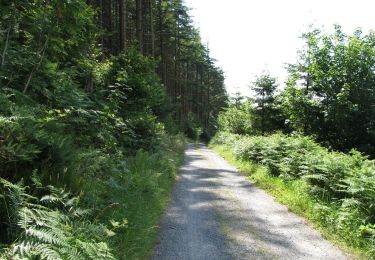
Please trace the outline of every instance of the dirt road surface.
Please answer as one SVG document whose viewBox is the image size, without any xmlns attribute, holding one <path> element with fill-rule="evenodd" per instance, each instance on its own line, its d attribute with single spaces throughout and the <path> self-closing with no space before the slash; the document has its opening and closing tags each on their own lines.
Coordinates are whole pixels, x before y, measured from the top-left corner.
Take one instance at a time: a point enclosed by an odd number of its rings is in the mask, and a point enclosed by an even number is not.
<svg viewBox="0 0 375 260">
<path fill-rule="evenodd" d="M 255 186 L 217 154 L 203 146 L 197 149 L 192 145 L 188 145 L 185 162 L 180 171 L 179 177 L 173 192 L 170 205 L 161 223 L 159 239 L 151 259 L 158 260 L 168 260 L 189 259 L 193 260 L 206 259 L 334 259 L 336 260 L 350 258 L 326 240 L 316 231 L 307 225 L 304 219 L 288 211 L 286 207 L 276 202 L 274 198 Z"/>
</svg>

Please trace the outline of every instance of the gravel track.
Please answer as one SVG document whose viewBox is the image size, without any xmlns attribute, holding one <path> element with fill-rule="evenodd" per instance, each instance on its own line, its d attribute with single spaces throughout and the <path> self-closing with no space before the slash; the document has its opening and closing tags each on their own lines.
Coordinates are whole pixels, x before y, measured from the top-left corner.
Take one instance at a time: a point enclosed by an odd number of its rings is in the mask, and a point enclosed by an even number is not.
<svg viewBox="0 0 375 260">
<path fill-rule="evenodd" d="M 267 194 L 250 182 L 233 167 L 228 164 L 225 160 L 204 146 L 197 149 L 189 144 L 186 154 L 185 162 L 181 169 L 172 197 L 169 207 L 161 223 L 159 238 L 152 259 L 156 260 L 161 259 L 166 260 L 189 259 L 193 260 L 206 259 L 288 259 L 348 259 L 350 258 L 326 240 L 316 231 L 307 225 L 304 219 L 288 211 L 286 207 L 276 202 L 273 197 Z"/>
</svg>

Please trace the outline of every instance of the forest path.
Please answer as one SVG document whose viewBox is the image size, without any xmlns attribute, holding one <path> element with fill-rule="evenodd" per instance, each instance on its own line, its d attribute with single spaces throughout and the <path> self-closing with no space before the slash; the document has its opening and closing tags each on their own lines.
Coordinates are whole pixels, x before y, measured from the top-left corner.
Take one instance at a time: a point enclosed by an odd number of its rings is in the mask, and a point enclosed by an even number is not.
<svg viewBox="0 0 375 260">
<path fill-rule="evenodd" d="M 189 259 L 193 260 L 204 259 L 343 259 L 349 259 L 346 255 L 326 240 L 316 231 L 307 225 L 304 219 L 288 211 L 286 207 L 278 203 L 270 196 L 250 182 L 233 167 L 217 154 L 203 146 L 196 150 L 193 145 L 189 145 L 186 154 L 185 162 L 180 170 L 180 174 L 172 195 L 172 199 L 168 209 L 162 221 L 158 244 L 155 249 L 152 259 L 174 260 L 181 259 Z"/>
</svg>

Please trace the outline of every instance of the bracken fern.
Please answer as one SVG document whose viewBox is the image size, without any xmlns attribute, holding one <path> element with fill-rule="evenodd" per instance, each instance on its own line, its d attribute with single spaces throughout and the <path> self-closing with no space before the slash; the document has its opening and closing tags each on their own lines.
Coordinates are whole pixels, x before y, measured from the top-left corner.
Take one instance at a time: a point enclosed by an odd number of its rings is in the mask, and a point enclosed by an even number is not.
<svg viewBox="0 0 375 260">
<path fill-rule="evenodd" d="M 27 193 L 28 188 L 21 183 L 17 184 L 13 184 L 3 179 L 0 179 L 3 203 L 6 208 L 9 221 L 8 231 L 11 235 L 12 242 L 10 246 L 2 252 L 1 259 L 114 259 L 114 258 L 108 246 L 104 241 L 106 236 L 106 226 L 91 223 L 86 216 L 89 211 L 78 209 L 78 198 L 72 197 L 61 189 L 49 186 L 47 188 L 39 187 L 47 190 L 48 194 L 38 198 Z"/>
<path fill-rule="evenodd" d="M 212 142 L 216 144 L 225 145 L 232 150 L 234 155 L 241 160 L 260 164 L 266 167 L 270 175 L 278 177 L 285 181 L 294 180 L 305 180 L 310 194 L 318 203 L 316 210 L 316 216 L 320 218 L 319 223 L 323 223 L 333 232 L 343 235 L 351 244 L 365 248 L 369 257 L 375 258 L 375 162 L 353 150 L 348 154 L 331 151 L 317 144 L 311 138 L 299 136 L 289 136 L 278 134 L 267 136 L 241 136 L 223 132 L 219 132 Z"/>
</svg>

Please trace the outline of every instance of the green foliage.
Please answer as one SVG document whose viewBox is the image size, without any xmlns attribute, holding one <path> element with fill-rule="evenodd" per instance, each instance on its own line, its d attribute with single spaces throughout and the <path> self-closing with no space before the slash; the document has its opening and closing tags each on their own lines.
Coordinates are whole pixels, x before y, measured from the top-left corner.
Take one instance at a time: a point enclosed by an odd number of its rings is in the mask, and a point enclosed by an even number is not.
<svg viewBox="0 0 375 260">
<path fill-rule="evenodd" d="M 218 127 L 219 131 L 229 132 L 235 134 L 247 135 L 272 133 L 278 130 L 283 130 L 288 133 L 289 127 L 285 125 L 286 121 L 280 105 L 279 99 L 280 97 L 275 95 L 276 85 L 274 85 L 275 80 L 268 75 L 262 75 L 254 86 L 258 92 L 258 97 L 255 101 L 249 98 L 244 102 L 240 103 L 240 97 L 237 97 L 236 100 L 221 112 L 219 113 L 218 120 Z"/>
<path fill-rule="evenodd" d="M 116 142 L 128 150 L 132 153 L 141 148 L 153 149 L 160 140 L 160 135 L 164 132 L 164 127 L 158 120 L 167 113 L 167 98 L 164 89 L 155 73 L 155 62 L 150 58 L 142 55 L 134 49 L 129 49 L 127 53 L 115 57 L 98 69 L 96 72 L 99 78 L 102 77 L 102 80 L 98 82 L 97 96 L 102 99 L 104 95 L 105 100 L 104 111 L 113 118 L 114 127 L 108 131 L 116 134 Z"/>
<path fill-rule="evenodd" d="M 44 172 L 44 167 L 50 167 L 52 163 L 55 167 L 49 169 L 55 171 L 56 175 L 50 175 L 49 178 L 56 180 L 59 173 L 63 174 L 64 168 L 68 166 L 69 162 L 72 158 L 70 153 L 74 147 L 71 136 L 64 134 L 64 125 L 58 119 L 47 113 L 43 113 L 37 107 L 33 108 L 23 107 L 14 107 L 11 116 L 2 116 L 0 120 L 0 127 L 2 143 L 0 147 L 0 166 L 1 164 L 0 176 L 10 178 L 13 180 L 19 180 L 24 177 L 29 179 L 34 168 Z"/>
<path fill-rule="evenodd" d="M 368 250 L 364 242 L 361 247 L 358 242 L 363 237 L 353 237 L 351 233 L 337 232 L 336 226 L 337 224 L 337 212 L 336 208 L 328 204 L 323 204 L 315 199 L 309 192 L 308 183 L 304 179 L 288 180 L 270 175 L 267 169 L 263 166 L 247 161 L 242 160 L 234 156 L 230 148 L 226 145 L 211 145 L 212 148 L 227 160 L 234 165 L 244 174 L 260 188 L 272 195 L 279 202 L 287 206 L 289 210 L 308 219 L 310 223 L 321 232 L 323 236 L 342 248 L 353 256 L 356 255 L 360 259 L 369 257 L 364 257 L 364 251 Z M 360 227 L 360 230 L 366 230 L 366 227 Z M 371 255 L 370 251 L 367 255 Z"/>
<path fill-rule="evenodd" d="M 218 121 L 218 126 L 220 130 L 225 131 L 236 134 L 240 134 L 244 135 L 247 134 L 251 134 L 255 131 L 253 128 L 253 121 L 252 110 L 250 101 L 243 104 L 238 104 L 232 105 L 228 108 L 227 108 L 219 114 Z"/>
<path fill-rule="evenodd" d="M 280 97 L 276 92 L 277 89 L 276 78 L 271 77 L 267 72 L 255 78 L 257 79 L 252 83 L 251 88 L 255 96 L 255 99 L 249 98 L 245 101 L 241 101 L 244 99 L 238 92 L 229 107 L 220 112 L 218 118 L 218 130 L 237 134 L 247 135 L 272 133 L 278 130 L 289 130 L 285 123 L 286 121 L 281 106 Z"/>
<path fill-rule="evenodd" d="M 374 203 L 375 193 L 375 162 L 353 150 L 350 154 L 331 152 L 317 144 L 311 138 L 299 136 L 288 136 L 277 134 L 269 136 L 257 136 L 245 137 L 222 132 L 211 141 L 215 144 L 222 144 L 227 145 L 238 159 L 264 165 L 271 176 L 274 176 L 286 181 L 295 180 L 304 180 L 309 185 L 305 188 L 313 198 L 319 202 L 319 216 L 323 225 L 340 234 L 348 241 L 354 245 L 364 248 L 370 256 L 374 257 L 373 253 L 375 248 L 373 230 L 375 211 Z"/>
<path fill-rule="evenodd" d="M 373 68 L 375 64 L 375 39 L 373 31 L 364 36 L 359 28 L 353 35 L 347 35 L 342 32 L 340 26 L 336 25 L 334 34 L 324 34 L 318 30 L 313 30 L 303 35 L 306 45 L 305 51 L 301 52 L 299 61 L 289 67 L 290 77 L 288 81 L 288 87 L 283 94 L 283 108 L 295 130 L 315 136 L 319 142 L 326 144 L 342 151 L 349 151 L 352 147 L 368 154 L 374 154 L 374 132 L 375 112 L 374 107 L 375 97 L 373 89 L 375 81 L 375 76 Z"/>
<path fill-rule="evenodd" d="M 162 85 L 155 72 L 156 64 L 152 58 L 144 56 L 133 48 L 130 48 L 126 54 L 122 54 L 113 58 L 109 70 L 103 75 L 105 79 L 103 87 L 108 99 L 117 103 L 120 115 L 125 116 L 131 112 L 146 111 L 150 108 L 154 115 L 160 116 L 164 112 L 165 112 L 167 99 Z"/>
<path fill-rule="evenodd" d="M 160 17 L 145 13 L 144 18 L 159 18 L 162 26 L 159 36 L 163 34 L 163 44 L 163 55 L 153 57 L 144 55 L 145 50 L 132 47 L 128 39 L 126 51 L 115 44 L 118 36 L 118 12 L 103 10 L 115 2 L 108 1 L 97 7 L 97 1 L 74 0 L 70 1 L 16 0 L 0 2 L 0 231 L 1 259 L 101 259 L 145 257 L 153 245 L 158 222 L 183 154 L 184 138 L 176 134 L 187 126 L 198 137 L 204 129 L 207 136 L 215 130 L 216 117 L 226 100 L 223 73 L 214 64 L 206 48 L 201 44 L 198 31 L 192 27 L 186 8 L 181 1 L 161 2 Z M 134 8 L 131 0 L 127 5 L 128 38 L 132 40 Z M 170 51 L 179 44 L 179 53 Z M 165 69 L 161 74 L 158 65 Z M 176 43 L 176 33 L 181 36 Z M 170 137 L 166 133 L 177 135 Z"/>
<path fill-rule="evenodd" d="M 114 253 L 117 259 L 143 259 L 148 257 L 153 247 L 156 240 L 157 228 L 160 218 L 167 204 L 170 190 L 177 174 L 178 168 L 182 164 L 183 160 L 185 145 L 185 140 L 183 136 L 179 135 L 171 137 L 163 134 L 156 152 L 152 153 L 142 150 L 138 151 L 134 157 L 130 157 L 125 161 L 121 158 L 117 158 L 118 162 L 113 158 L 103 158 L 101 165 L 113 168 L 110 175 L 98 182 L 97 178 L 93 178 L 91 183 L 86 186 L 85 192 L 87 193 L 86 200 L 100 209 L 104 208 L 100 214 L 99 219 L 111 221 L 116 219 L 116 222 L 123 223 L 126 219 L 126 226 L 123 228 L 118 228 L 114 230 L 117 234 L 109 242 L 110 247 L 116 249 Z M 100 168 L 96 162 L 96 169 Z M 96 190 L 96 193 L 92 193 L 91 190 Z M 96 159 L 91 162 L 95 164 Z"/>
<path fill-rule="evenodd" d="M 46 5 L 42 0 L 22 5 L 20 0 L 1 6 L 0 38 L 1 61 L 0 70 L 0 177 L 2 181 L 0 199 L 0 241 L 3 258 L 26 259 L 110 259 L 122 248 L 131 251 L 138 243 L 130 242 L 139 237 L 148 241 L 139 254 L 145 254 L 151 249 L 155 232 L 149 237 L 148 229 L 156 225 L 168 195 L 167 191 L 173 182 L 183 147 L 179 141 L 182 137 L 171 140 L 166 136 L 161 119 L 167 116 L 167 100 L 164 89 L 155 73 L 155 62 L 132 48 L 125 54 L 99 62 L 97 58 L 93 30 L 93 10 L 83 1 L 64 3 L 57 1 Z M 152 216 L 143 225 L 140 217 L 132 218 L 131 212 L 146 214 L 149 210 L 145 208 L 136 211 L 137 202 L 142 199 L 143 204 L 154 203 L 156 207 L 149 209 Z M 141 226 L 144 233 L 130 233 L 126 241 L 117 238 L 116 233 L 125 234 L 128 224 L 130 228 Z M 40 178 L 37 185 L 33 180 L 33 172 Z M 113 210 L 121 204 L 122 208 L 116 215 Z M 53 15 L 61 12 L 62 17 L 54 20 Z M 63 192 L 62 188 L 69 190 L 78 197 Z M 135 200 L 131 207 L 126 206 L 130 200 Z M 5 26 L 12 26 L 8 34 Z M 82 209 L 77 208 L 79 199 Z M 145 148 L 149 152 L 138 152 Z M 172 151 L 170 145 L 176 146 Z M 115 257 L 122 258 L 120 253 Z"/>
<path fill-rule="evenodd" d="M 51 97 L 55 91 L 59 92 L 59 85 L 65 86 L 65 79 L 80 78 L 80 80 L 87 76 L 88 72 L 77 67 L 90 55 L 88 51 L 93 49 L 93 44 L 95 40 L 95 30 L 93 21 L 94 11 L 83 1 L 71 1 L 62 3 L 61 1 L 52 1 L 47 4 L 43 1 L 20 1 L 1 2 L 0 15 L 0 42 L 1 58 L 0 85 L 14 88 L 37 98 L 42 102 L 47 97 Z"/>
<path fill-rule="evenodd" d="M 87 218 L 89 211 L 78 208 L 79 198 L 71 196 L 63 190 L 51 186 L 43 187 L 38 180 L 34 181 L 34 187 L 39 193 L 44 195 L 38 198 L 29 194 L 30 188 L 26 187 L 21 184 L 13 184 L 1 178 L 0 181 L 0 188 L 2 197 L 1 208 L 8 219 L 4 221 L 7 223 L 6 231 L 12 243 L 9 248 L 4 249 L 0 256 L 1 259 L 37 259 L 114 259 L 107 244 L 103 238 L 107 236 L 107 228 L 100 224 L 94 223 Z"/>
<path fill-rule="evenodd" d="M 263 134 L 273 132 L 278 129 L 282 129 L 284 124 L 284 119 L 281 112 L 279 101 L 276 94 L 277 86 L 276 82 L 276 78 L 271 77 L 267 72 L 257 77 L 251 86 L 251 90 L 255 92 L 255 106 L 253 110 L 253 128 L 259 133 Z"/>
<path fill-rule="evenodd" d="M 185 129 L 185 133 L 188 138 L 190 138 L 195 141 L 199 141 L 199 139 L 201 136 L 203 132 L 202 126 L 199 121 L 198 117 L 194 114 L 192 113 L 188 113 L 186 123 Z"/>
</svg>

